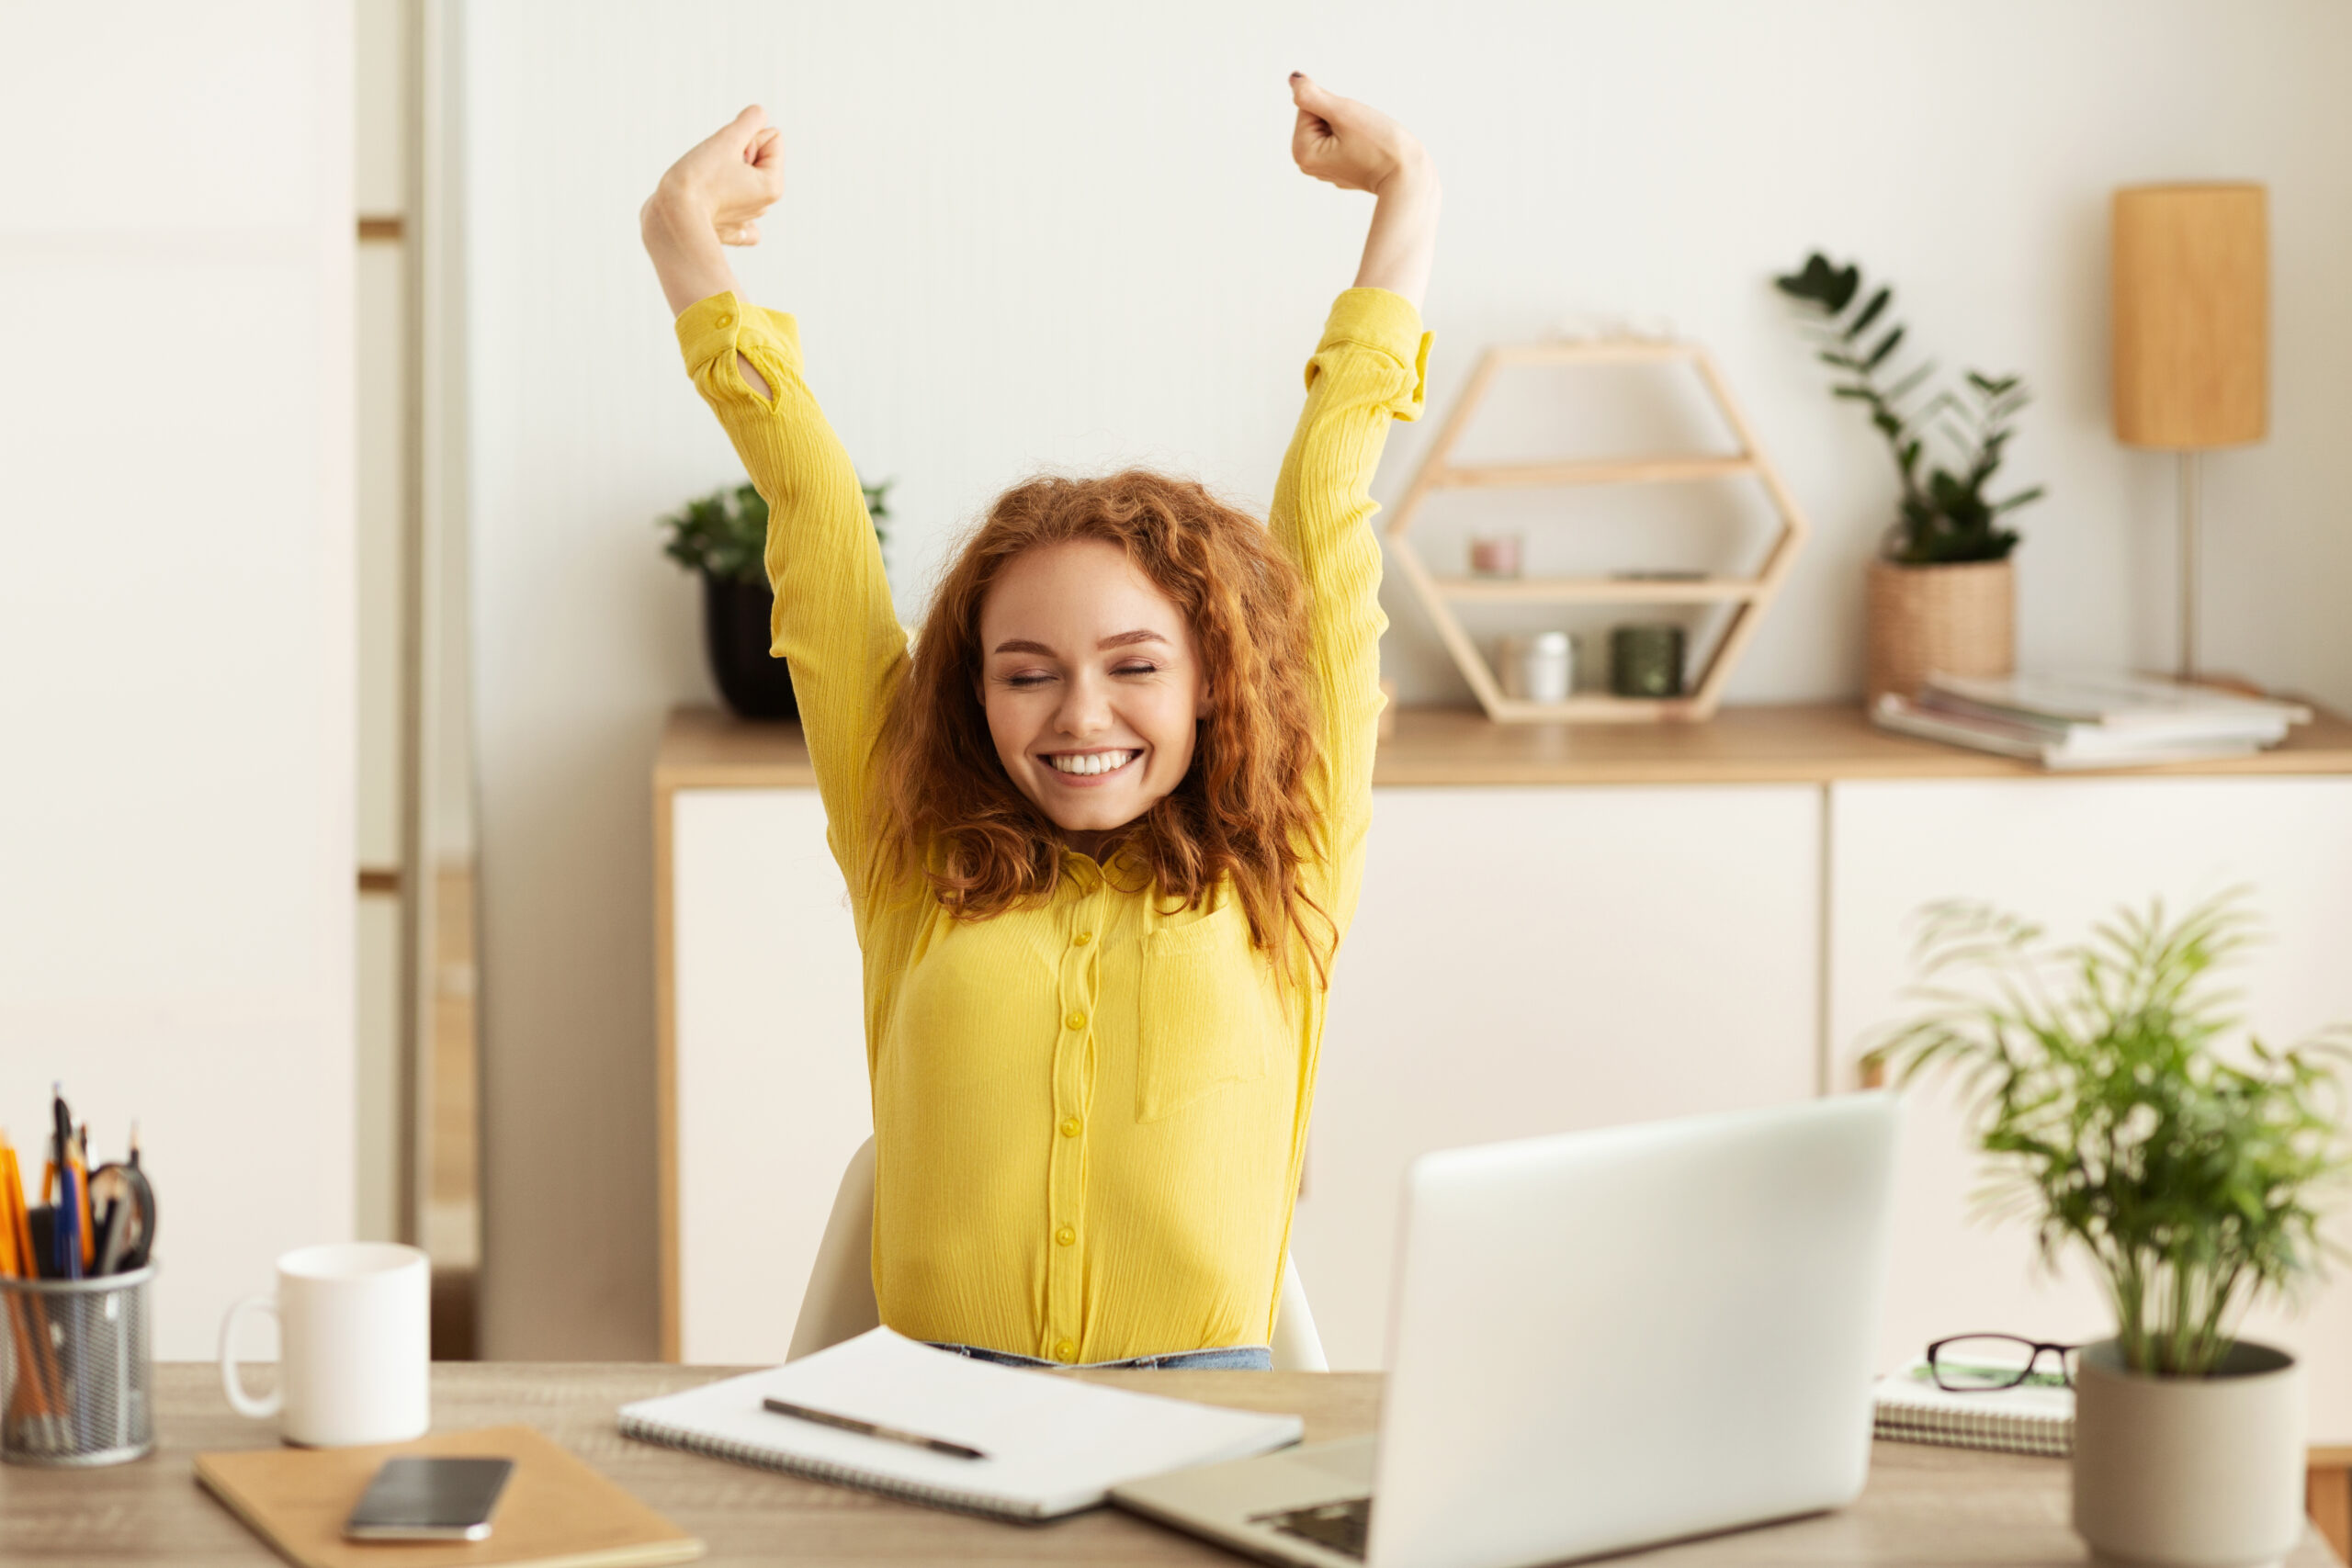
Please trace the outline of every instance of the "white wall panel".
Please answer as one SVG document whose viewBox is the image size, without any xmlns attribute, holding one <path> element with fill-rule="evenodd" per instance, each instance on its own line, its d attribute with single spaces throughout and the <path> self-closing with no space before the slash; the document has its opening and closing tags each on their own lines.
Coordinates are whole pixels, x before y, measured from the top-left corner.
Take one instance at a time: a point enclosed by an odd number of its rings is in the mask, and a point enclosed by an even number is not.
<svg viewBox="0 0 2352 1568">
<path fill-rule="evenodd" d="M 691 1363 L 764 1364 L 783 1360 L 831 1201 L 850 1155 L 872 1133 L 859 962 L 843 880 L 824 843 L 824 816 L 815 790 L 693 790 L 676 795 L 673 837 L 682 1359 Z"/>
<path fill-rule="evenodd" d="M 135 1116 L 163 1203 L 157 1354 L 206 1357 L 226 1303 L 267 1284 L 272 1257 L 293 1245 L 347 1237 L 353 1226 L 354 671 L 350 8 L 287 1 L 218 6 L 6 7 L 0 24 L 0 1122 L 32 1146 L 51 1079 L 62 1077 L 102 1154 L 117 1153 Z"/>
<path fill-rule="evenodd" d="M 1830 1029 L 1842 1084 L 1853 1083 L 1853 1061 L 1875 1030 L 1917 1010 L 1901 993 L 1911 981 L 1915 913 L 1939 898 L 1985 899 L 2074 941 L 2118 908 L 2161 896 L 2176 915 L 2198 899 L 2244 883 L 2273 933 L 2240 973 L 2256 1030 L 2281 1043 L 2352 1016 L 2352 966 L 2344 962 L 2352 898 L 2352 779 L 2140 779 L 1843 784 L 1834 787 Z M 1892 1367 L 1941 1335 L 1984 1330 L 2070 1341 L 2104 1337 L 2112 1324 L 2090 1273 L 2071 1256 L 2053 1275 L 2037 1268 L 2028 1225 L 1983 1220 L 1971 1201 L 1984 1181 L 1948 1084 L 1925 1084 L 1910 1096 L 1898 1179 L 1900 1222 L 1882 1361 Z M 2313 1441 L 2352 1442 L 2352 1280 L 2315 1295 L 2302 1314 L 2259 1314 L 2247 1332 L 2299 1348 L 2311 1367 Z M 2339 1240 L 2352 1240 L 2352 1224 L 2337 1224 Z"/>
</svg>

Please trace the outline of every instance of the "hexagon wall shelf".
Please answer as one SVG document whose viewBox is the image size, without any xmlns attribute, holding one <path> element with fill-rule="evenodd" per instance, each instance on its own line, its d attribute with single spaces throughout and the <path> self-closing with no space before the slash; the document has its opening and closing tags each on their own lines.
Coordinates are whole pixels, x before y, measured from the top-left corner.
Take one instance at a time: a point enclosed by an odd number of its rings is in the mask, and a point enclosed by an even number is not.
<svg viewBox="0 0 2352 1568">
<path fill-rule="evenodd" d="M 1699 722 L 1713 716 L 1725 682 L 1790 570 L 1808 525 L 1780 475 L 1762 450 L 1711 355 L 1696 344 L 1646 340 L 1616 340 L 1495 347 L 1487 352 L 1385 529 L 1396 559 L 1487 715 L 1496 722 Z M 1416 552 L 1408 534 L 1430 492 L 1453 489 L 1532 488 L 1682 482 L 1748 476 L 1759 483 L 1782 525 L 1758 576 L 1662 580 L 1637 578 L 1448 578 L 1433 575 Z M 1652 364 L 1688 364 L 1696 374 L 1740 446 L 1736 453 L 1469 466 L 1451 463 L 1451 453 L 1501 369 L 1507 367 Z M 1496 672 L 1454 614 L 1454 605 L 1471 603 L 1591 604 L 1731 604 L 1734 614 L 1683 697 L 1651 699 L 1577 693 L 1563 703 L 1540 703 L 1505 696 Z"/>
</svg>

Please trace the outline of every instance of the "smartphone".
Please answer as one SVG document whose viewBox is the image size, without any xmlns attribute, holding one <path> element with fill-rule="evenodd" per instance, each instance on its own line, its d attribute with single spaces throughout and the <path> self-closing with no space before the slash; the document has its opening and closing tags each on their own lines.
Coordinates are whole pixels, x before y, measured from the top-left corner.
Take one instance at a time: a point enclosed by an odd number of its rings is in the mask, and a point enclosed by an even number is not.
<svg viewBox="0 0 2352 1568">
<path fill-rule="evenodd" d="M 356 1540 L 482 1540 L 492 1534 L 492 1515 L 514 1467 L 514 1461 L 501 1458 L 455 1457 L 410 1457 L 387 1460 L 343 1527 L 345 1539 Z"/>
</svg>

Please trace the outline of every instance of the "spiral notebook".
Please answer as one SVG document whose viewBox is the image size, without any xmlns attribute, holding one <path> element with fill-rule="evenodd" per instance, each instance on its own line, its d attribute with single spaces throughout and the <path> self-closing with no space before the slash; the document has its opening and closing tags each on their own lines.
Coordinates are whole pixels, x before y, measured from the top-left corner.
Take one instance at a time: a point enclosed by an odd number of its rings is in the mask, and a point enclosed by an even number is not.
<svg viewBox="0 0 2352 1568">
<path fill-rule="evenodd" d="M 1249 1413 L 1085 1383 L 1050 1373 L 1012 1369 L 942 1351 L 880 1328 L 784 1366 L 623 1406 L 618 1422 L 624 1436 L 938 1506 L 1023 1520 L 1042 1520 L 1101 1505 L 1112 1485 L 1175 1469 L 1253 1456 L 1297 1442 L 1304 1427 L 1298 1416 Z M 772 1398 L 854 1422 L 870 1424 L 980 1453 L 974 1459 L 773 1412 L 763 1402 Z"/>
<path fill-rule="evenodd" d="M 2065 1458 L 2073 1451 L 2074 1391 L 2064 1387 L 2031 1387 L 1958 1393 L 1939 1389 L 1926 1374 L 1926 1362 L 1918 1361 L 1879 1382 L 1875 1393 L 1874 1434 L 1882 1438 Z"/>
</svg>

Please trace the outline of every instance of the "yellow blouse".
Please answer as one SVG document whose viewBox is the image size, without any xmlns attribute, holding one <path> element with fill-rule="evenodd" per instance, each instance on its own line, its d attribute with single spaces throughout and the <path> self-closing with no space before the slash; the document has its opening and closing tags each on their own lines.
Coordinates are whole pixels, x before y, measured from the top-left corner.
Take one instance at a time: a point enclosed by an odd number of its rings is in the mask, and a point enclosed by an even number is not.
<svg viewBox="0 0 2352 1568">
<path fill-rule="evenodd" d="M 865 1022 L 878 1166 L 872 1271 L 882 1319 L 903 1335 L 1072 1362 L 1270 1342 L 1325 1020 L 1326 996 L 1312 983 L 1279 987 L 1235 900 L 1170 914 L 1107 881 L 1095 861 L 1072 850 L 1048 902 L 974 923 L 951 919 L 924 891 L 879 880 L 870 758 L 908 649 L 853 468 L 805 384 L 795 320 L 724 294 L 695 304 L 675 323 L 687 367 L 772 509 L 765 561 L 775 593 L 773 653 L 788 659 L 836 857 L 847 879 L 864 963 Z M 1419 416 L 1428 343 L 1414 306 L 1391 292 L 1359 288 L 1340 294 L 1306 371 L 1306 404 L 1278 479 L 1269 525 L 1306 576 L 1323 730 L 1319 801 L 1329 828 L 1330 862 L 1309 869 L 1309 890 L 1345 932 L 1360 887 L 1378 711 L 1379 557 L 1368 491 L 1391 419 Z M 775 391 L 763 400 L 739 373 L 740 352 Z"/>
</svg>

